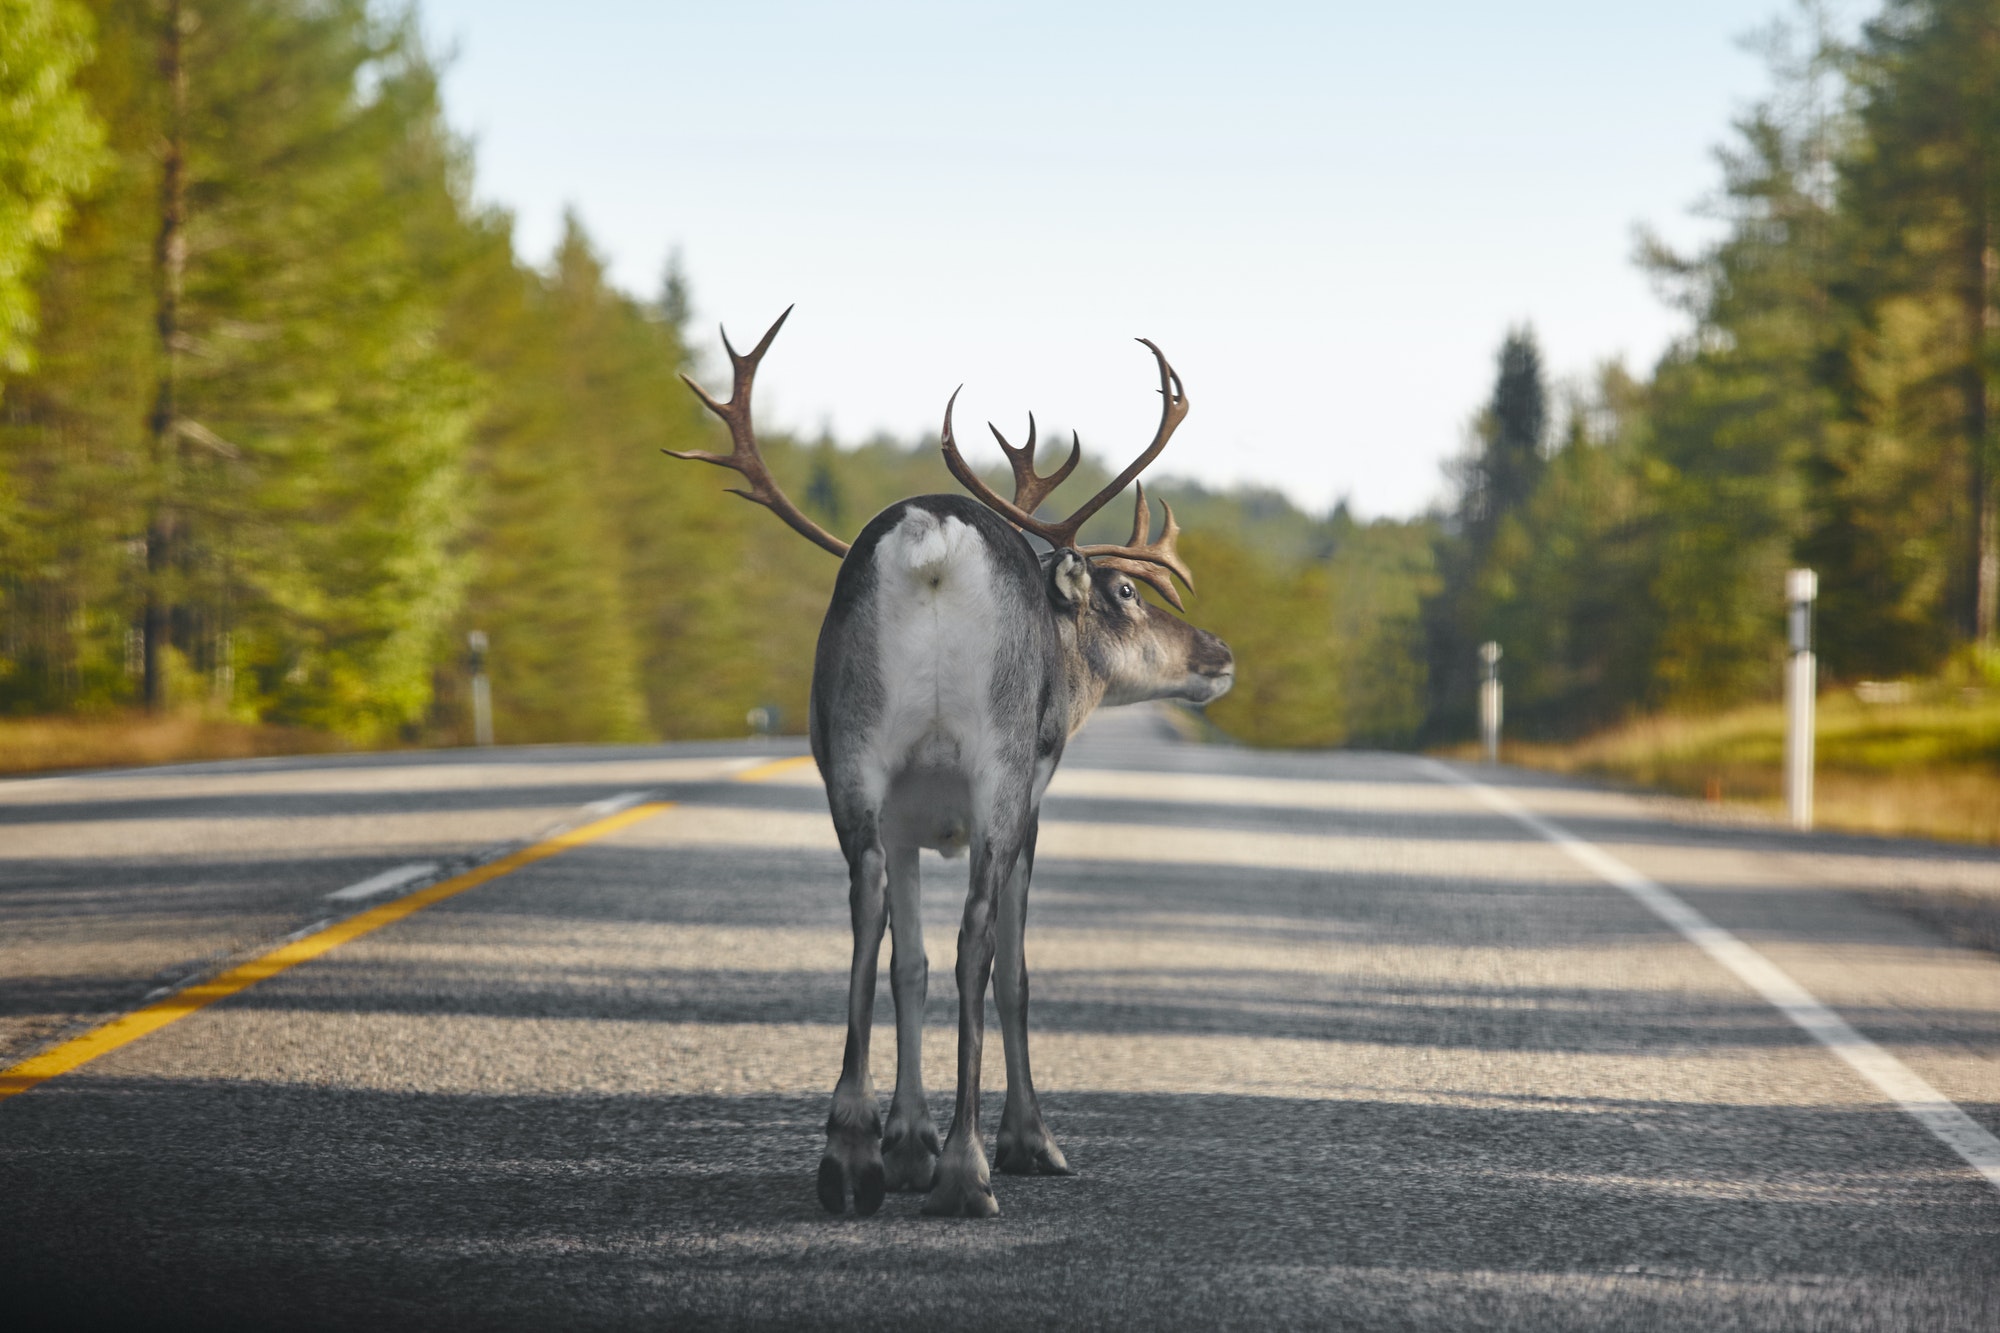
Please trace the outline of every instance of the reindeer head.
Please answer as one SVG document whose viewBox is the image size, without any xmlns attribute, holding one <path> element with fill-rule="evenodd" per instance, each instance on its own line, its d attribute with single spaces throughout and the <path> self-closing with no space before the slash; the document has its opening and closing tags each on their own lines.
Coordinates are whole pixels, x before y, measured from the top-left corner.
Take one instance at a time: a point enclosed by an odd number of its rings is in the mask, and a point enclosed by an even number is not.
<svg viewBox="0 0 2000 1333">
<path fill-rule="evenodd" d="M 1070 457 L 1053 473 L 1043 477 L 1034 471 L 1036 436 L 1032 414 L 1026 443 L 1018 449 L 988 423 L 1016 478 L 1012 502 L 995 494 L 961 457 L 951 428 L 954 397 L 947 405 L 940 443 L 947 466 L 972 495 L 1015 525 L 1046 540 L 1052 549 L 1043 558 L 1052 603 L 1067 621 L 1074 648 L 1088 672 L 1090 693 L 1108 705 L 1171 697 L 1204 704 L 1225 694 L 1233 682 L 1233 657 L 1222 640 L 1143 600 L 1133 581 L 1148 583 L 1178 611 L 1183 606 L 1173 579 L 1192 590 L 1192 573 L 1176 553 L 1180 528 L 1166 502 L 1161 537 L 1151 540 L 1151 512 L 1141 484 L 1136 487 L 1133 531 L 1126 544 L 1076 547 L 1075 540 L 1084 523 L 1135 479 L 1159 455 L 1189 409 L 1180 379 L 1155 343 L 1139 339 L 1156 357 L 1163 413 L 1151 444 L 1111 482 L 1063 520 L 1046 523 L 1032 512 L 1076 468 L 1081 444 L 1074 434 Z"/>
<path fill-rule="evenodd" d="M 1095 560 L 1074 548 L 1065 548 L 1042 556 L 1051 602 L 1064 623 L 1065 638 L 1087 674 L 1094 699 L 1106 706 L 1168 697 L 1202 705 L 1221 697 L 1233 685 L 1233 656 L 1223 640 L 1146 601 L 1138 592 L 1133 575 L 1110 560 Z"/>
</svg>

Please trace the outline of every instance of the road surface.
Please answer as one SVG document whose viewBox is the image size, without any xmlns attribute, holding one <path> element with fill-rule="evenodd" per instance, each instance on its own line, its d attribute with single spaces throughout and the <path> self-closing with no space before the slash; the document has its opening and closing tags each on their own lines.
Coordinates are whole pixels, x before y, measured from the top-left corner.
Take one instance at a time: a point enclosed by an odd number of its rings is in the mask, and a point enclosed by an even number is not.
<svg viewBox="0 0 2000 1333">
<path fill-rule="evenodd" d="M 0 1068 L 51 1051 L 286 947 L 321 952 L 0 1101 L 0 1310 L 58 1324 L 222 1328 L 1028 1327 L 1993 1330 L 2000 1327 L 2000 1174 L 1975 1167 L 2000 1124 L 2000 957 L 1962 948 L 1867 892 L 1899 886 L 2000 894 L 2000 855 L 1701 822 L 1662 804 L 1533 774 L 1366 753 L 1272 754 L 1175 743 L 1153 713 L 1109 712 L 1078 740 L 1047 801 L 1029 925 L 1035 1063 L 1049 1125 L 1080 1174 L 1059 1180 L 996 1178 L 997 1221 L 933 1221 L 897 1195 L 871 1220 L 822 1214 L 812 1184 L 839 1054 L 848 945 L 844 877 L 814 773 L 785 744 L 507 750 L 232 763 L 0 784 Z M 956 999 L 951 974 L 965 864 L 928 855 L 929 1088 L 940 1127 L 948 1123 Z M 874 1055 L 879 1089 L 892 1085 L 894 1041 L 885 965 Z M 989 1148 L 1004 1080 L 995 1025 L 985 1075 Z M 1653 889 L 1697 916 L 1694 939 L 1644 900 Z M 326 949 L 346 922 L 380 926 Z"/>
</svg>

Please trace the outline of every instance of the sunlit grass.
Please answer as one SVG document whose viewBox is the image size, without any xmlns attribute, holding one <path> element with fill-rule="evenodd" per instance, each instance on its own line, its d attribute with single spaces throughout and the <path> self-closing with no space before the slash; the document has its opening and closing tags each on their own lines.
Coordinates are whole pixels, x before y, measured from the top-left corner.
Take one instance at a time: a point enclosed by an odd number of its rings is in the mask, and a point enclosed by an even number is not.
<svg viewBox="0 0 2000 1333">
<path fill-rule="evenodd" d="M 2000 844 L 2000 692 L 1932 686 L 1917 690 L 1908 703 L 1867 704 L 1843 689 L 1821 695 L 1816 730 L 1815 822 L 1822 828 Z M 1642 719 L 1565 746 L 1508 741 L 1502 749 L 1506 761 L 1549 771 L 1593 774 L 1687 795 L 1756 806 L 1776 813 L 1782 809 L 1783 712 L 1771 702 L 1704 716 L 1666 715 Z"/>
<path fill-rule="evenodd" d="M 134 766 L 199 760 L 326 752 L 344 748 L 337 738 L 305 729 L 250 724 L 191 714 L 123 712 L 108 715 L 0 718 L 0 773 L 15 774 L 71 769 Z"/>
</svg>

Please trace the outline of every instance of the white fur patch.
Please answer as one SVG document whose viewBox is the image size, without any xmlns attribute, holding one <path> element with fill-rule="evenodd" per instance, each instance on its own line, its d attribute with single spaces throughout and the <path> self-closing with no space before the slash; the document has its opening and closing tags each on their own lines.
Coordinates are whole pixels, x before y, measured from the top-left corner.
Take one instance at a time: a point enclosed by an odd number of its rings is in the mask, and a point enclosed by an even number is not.
<svg viewBox="0 0 2000 1333">
<path fill-rule="evenodd" d="M 994 579 L 982 537 L 961 520 L 913 508 L 877 548 L 879 656 L 885 701 L 877 731 L 870 739 L 871 762 L 891 799 L 883 814 L 920 845 L 956 853 L 964 848 L 984 777 L 993 771 L 991 716 L 992 670 L 1004 633 L 993 595 Z"/>
<path fill-rule="evenodd" d="M 918 583 L 936 587 L 941 583 L 962 543 L 961 534 L 970 534 L 971 530 L 956 520 L 940 521 L 926 511 L 914 510 L 883 545 Z"/>
</svg>

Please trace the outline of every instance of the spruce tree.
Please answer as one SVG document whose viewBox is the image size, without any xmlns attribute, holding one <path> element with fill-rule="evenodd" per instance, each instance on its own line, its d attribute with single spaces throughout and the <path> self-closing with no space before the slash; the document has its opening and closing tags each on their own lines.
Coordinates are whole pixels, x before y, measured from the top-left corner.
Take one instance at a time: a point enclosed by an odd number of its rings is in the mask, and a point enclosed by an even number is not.
<svg viewBox="0 0 2000 1333">
<path fill-rule="evenodd" d="M 1476 552 L 1490 546 L 1504 520 L 1525 506 L 1541 475 L 1548 416 L 1546 387 L 1539 349 L 1531 328 L 1510 330 L 1499 349 L 1494 393 L 1477 426 L 1480 447 L 1467 470 L 1460 505 L 1461 524 Z"/>
<path fill-rule="evenodd" d="M 453 544 L 460 515 L 459 459 L 474 400 L 469 372 L 438 349 L 437 238 L 459 225 L 458 150 L 442 127 L 434 79 L 408 23 L 378 24 L 359 0 L 307 4 L 225 0 L 160 7 L 142 0 L 103 0 L 98 9 L 101 54 L 82 79 L 107 124 L 115 164 L 43 281 L 46 356 L 10 407 L 0 440 L 18 479 L 37 560 L 21 565 L 6 592 L 9 633 L 31 650 L 11 657 L 0 695 L 17 706 L 63 706 L 133 697 L 150 659 L 158 694 L 377 740 L 411 724 L 427 707 L 432 663 L 462 586 Z"/>
<path fill-rule="evenodd" d="M 1436 738 L 1458 735 L 1471 727 L 1477 668 L 1474 655 L 1478 644 L 1492 635 L 1511 590 L 1493 577 L 1505 567 L 1494 555 L 1523 543 L 1519 516 L 1532 496 L 1543 470 L 1548 393 L 1532 329 L 1509 330 L 1498 352 L 1493 396 L 1474 424 L 1472 449 L 1448 468 L 1457 492 L 1447 531 L 1441 535 L 1437 561 L 1439 584 L 1425 603 L 1422 616 L 1428 684 L 1426 735 Z"/>
<path fill-rule="evenodd" d="M 2000 366 L 2000 237 L 2000 9 L 1989 0 L 1890 0 L 1883 14 L 1867 26 L 1855 64 L 1861 134 L 1846 166 L 1844 198 L 1858 241 L 1857 292 L 1869 316 L 1864 354 L 1874 381 L 1863 388 L 1881 430 L 1926 457 L 1924 467 L 1952 483 L 1946 516 L 1956 551 L 1946 589 L 1960 633 L 1989 644 L 1995 639 L 2000 583 L 2000 497 L 1996 497 L 1995 386 Z"/>
</svg>

